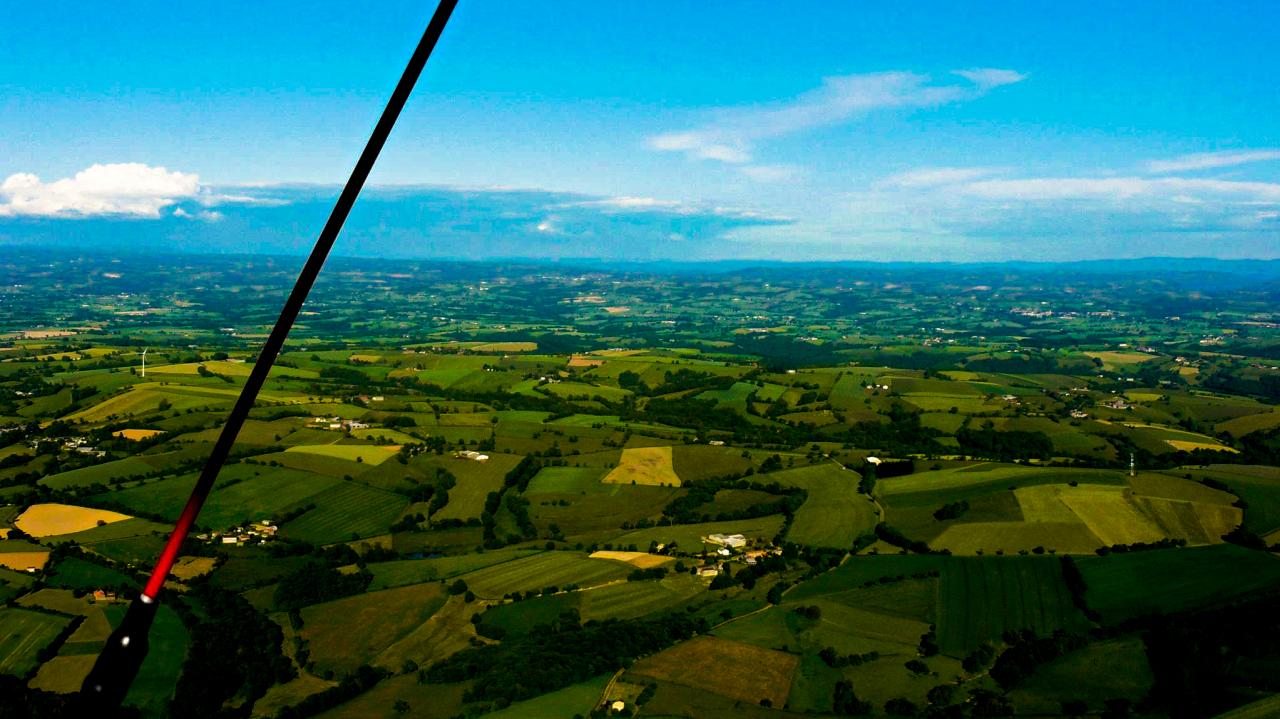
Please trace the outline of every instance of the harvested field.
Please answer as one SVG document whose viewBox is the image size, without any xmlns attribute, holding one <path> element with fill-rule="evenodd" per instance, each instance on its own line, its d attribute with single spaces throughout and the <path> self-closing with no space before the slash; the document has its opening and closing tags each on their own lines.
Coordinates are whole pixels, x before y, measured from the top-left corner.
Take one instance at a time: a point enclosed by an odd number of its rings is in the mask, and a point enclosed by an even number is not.
<svg viewBox="0 0 1280 719">
<path fill-rule="evenodd" d="M 49 551 L 26 551 L 22 552 L 0 552 L 0 566 L 24 573 L 29 567 L 42 568 L 46 563 L 49 556 Z"/>
<path fill-rule="evenodd" d="M 171 573 L 174 577 L 182 581 L 187 581 L 211 572 L 214 568 L 217 559 L 210 557 L 184 556 L 179 559 L 172 568 Z"/>
<path fill-rule="evenodd" d="M 15 520 L 15 526 L 33 537 L 46 537 L 79 532 L 99 526 L 99 522 L 109 523 L 132 519 L 129 515 L 111 511 L 61 504 L 51 503 L 33 505 Z"/>
<path fill-rule="evenodd" d="M 674 469 L 672 461 L 672 449 L 669 445 L 657 447 L 637 447 L 624 449 L 619 463 L 602 481 L 606 483 L 649 485 L 665 485 L 678 486 L 682 483 Z"/>
<path fill-rule="evenodd" d="M 112 433 L 113 436 L 133 441 L 139 441 L 149 439 L 165 433 L 161 430 L 149 429 L 123 429 Z"/>
<path fill-rule="evenodd" d="M 643 569 L 657 567 L 672 562 L 674 558 L 642 552 L 618 551 L 609 551 L 601 550 L 588 555 L 592 559 L 605 559 L 619 561 Z"/>
<path fill-rule="evenodd" d="M 794 672 L 799 660 L 795 655 L 761 648 L 751 644 L 709 636 L 699 636 L 652 656 L 637 661 L 630 671 L 635 674 L 672 682 L 754 704 L 766 698 L 776 707 L 785 706 Z M 725 670 L 733 667 L 751 670 Z"/>
</svg>

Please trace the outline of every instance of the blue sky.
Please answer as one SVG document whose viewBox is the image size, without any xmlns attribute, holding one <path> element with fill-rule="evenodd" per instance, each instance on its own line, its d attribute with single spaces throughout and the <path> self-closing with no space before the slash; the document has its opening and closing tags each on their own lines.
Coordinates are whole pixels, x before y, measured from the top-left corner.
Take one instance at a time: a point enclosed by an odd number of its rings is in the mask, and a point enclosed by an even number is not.
<svg viewBox="0 0 1280 719">
<path fill-rule="evenodd" d="M 394 255 L 836 259 L 1066 259 L 1165 255 L 1239 257 L 1280 257 L 1280 95 L 1274 89 L 1280 9 L 1275 3 L 1019 3 L 979 7 L 971 3 L 560 2 L 553 4 L 463 0 L 370 181 L 385 188 L 353 216 L 350 239 L 339 252 Z M 151 2 L 22 4 L 7 9 L 0 33 L 8 58 L 0 79 L 0 242 L 111 245 L 132 236 L 185 249 L 299 251 L 318 231 L 332 187 L 342 182 L 433 7 L 428 1 L 363 4 L 274 2 L 188 4 Z"/>
</svg>

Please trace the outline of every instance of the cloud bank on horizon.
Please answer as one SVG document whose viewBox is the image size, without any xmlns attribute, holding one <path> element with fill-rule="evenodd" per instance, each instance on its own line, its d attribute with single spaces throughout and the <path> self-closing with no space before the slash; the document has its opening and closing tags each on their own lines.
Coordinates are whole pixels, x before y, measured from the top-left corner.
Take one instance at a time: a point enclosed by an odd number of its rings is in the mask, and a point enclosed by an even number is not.
<svg viewBox="0 0 1280 719">
<path fill-rule="evenodd" d="M 1224 14 L 1198 4 L 1134 3 L 1104 11 L 1028 3 L 989 14 L 958 6 L 904 14 L 897 3 L 840 4 L 801 0 L 785 15 L 753 6 L 687 5 L 676 15 L 663 3 L 627 6 L 566 0 L 568 8 L 553 19 L 527 6 L 464 4 L 388 145 L 338 250 L 360 255 L 473 257 L 723 258 L 929 260 L 1071 259 L 1162 255 L 1280 258 L 1280 98 L 1263 68 L 1280 65 L 1280 48 L 1262 29 L 1280 24 L 1280 5 Z M 0 124 L 0 244 L 155 246 L 219 252 L 302 251 L 313 239 L 394 74 L 413 42 L 417 3 L 389 0 L 335 24 L 268 4 L 216 8 L 178 34 L 159 0 L 139 0 L 157 12 L 139 12 L 129 23 L 90 5 L 76 25 L 33 3 L 18 8 L 0 32 L 13 58 L 37 58 L 6 80 Z M 94 64 L 49 51 L 82 46 Z"/>
</svg>

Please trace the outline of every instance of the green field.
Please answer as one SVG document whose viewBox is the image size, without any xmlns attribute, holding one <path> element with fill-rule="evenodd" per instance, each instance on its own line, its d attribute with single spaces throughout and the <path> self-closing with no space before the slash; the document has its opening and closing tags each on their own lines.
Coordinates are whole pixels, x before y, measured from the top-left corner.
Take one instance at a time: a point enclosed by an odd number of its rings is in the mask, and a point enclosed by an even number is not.
<svg viewBox="0 0 1280 719">
<path fill-rule="evenodd" d="M 1086 600 L 1089 607 L 1099 612 L 1108 624 L 1149 614 L 1179 612 L 1203 607 L 1238 597 L 1257 590 L 1280 587 L 1280 558 L 1229 544 L 1223 545 L 1142 552 L 1081 559 L 1077 562 L 1087 585 Z"/>
<path fill-rule="evenodd" d="M 1102 711 L 1107 700 L 1122 697 L 1136 703 L 1146 696 L 1152 682 L 1152 674 L 1141 637 L 1131 635 L 1094 643 L 1060 657 L 1037 668 L 1033 675 L 1011 692 L 1011 698 L 1021 713 L 1055 714 L 1061 711 L 1061 701 L 1077 699 L 1085 701 L 1092 711 Z"/>
<path fill-rule="evenodd" d="M 0 672 L 22 676 L 37 666 L 37 654 L 46 646 L 54 641 L 71 619 L 65 617 L 13 607 L 0 608 Z"/>
<path fill-rule="evenodd" d="M 91 591 L 102 588 L 124 586 L 137 586 L 137 582 L 121 572 L 116 570 L 73 557 L 69 557 L 58 562 L 48 580 L 50 586 Z"/>
<path fill-rule="evenodd" d="M 583 620 L 630 619 L 652 613 L 671 610 L 688 600 L 706 592 L 706 584 L 690 574 L 674 574 L 657 581 L 651 580 L 611 585 L 580 592 L 579 608 Z"/>
<path fill-rule="evenodd" d="M 189 643 L 189 636 L 181 620 L 173 609 L 162 605 L 158 611 L 149 636 L 149 651 L 129 692 L 124 703 L 140 708 L 147 716 L 161 716 L 168 711 L 168 704 L 175 690 Z"/>
<path fill-rule="evenodd" d="M 449 578 L 469 572 L 536 554 L 542 550 L 518 549 L 503 549 L 455 556 L 420 559 L 406 559 L 375 563 L 368 567 L 375 577 L 368 588 L 375 590 Z"/>
<path fill-rule="evenodd" d="M 586 716 L 595 707 L 610 679 L 611 675 L 603 675 L 587 681 L 561 689 L 530 700 L 514 703 L 504 709 L 482 715 L 490 719 L 562 719 L 577 715 Z"/>
<path fill-rule="evenodd" d="M 463 578 L 471 589 L 479 596 L 485 598 L 500 598 L 505 594 L 517 591 L 539 590 L 551 586 L 563 587 L 569 584 L 577 584 L 583 587 L 599 584 L 624 577 L 630 569 L 624 564 L 606 560 L 590 559 L 580 554 L 558 551 L 551 551 L 466 573 Z"/>
<path fill-rule="evenodd" d="M 530 482 L 526 495 L 547 494 L 576 494 L 587 491 L 602 491 L 601 480 L 606 473 L 603 469 L 592 467 L 543 467 Z"/>
<path fill-rule="evenodd" d="M 521 461 L 520 455 L 493 454 L 487 462 L 479 462 L 467 459 L 449 459 L 439 464 L 456 476 L 456 485 L 449 490 L 449 502 L 433 515 L 432 519 L 462 519 L 478 518 L 483 511 L 486 498 L 489 493 L 498 491 L 502 488 L 505 475 Z"/>
<path fill-rule="evenodd" d="M 761 482 L 777 482 L 784 486 L 804 488 L 809 495 L 796 514 L 787 536 L 788 540 L 801 544 L 835 548 L 851 548 L 856 537 L 873 529 L 878 521 L 873 505 L 868 497 L 857 493 L 859 474 L 829 462 L 817 465 L 763 475 Z"/>
<path fill-rule="evenodd" d="M 1055 557 L 949 557 L 943 564 L 939 595 L 938 641 L 944 653 L 960 658 L 985 641 L 998 641 L 1006 630 L 1030 629 L 1042 636 L 1059 629 L 1082 630 L 1088 626 L 1083 614 L 1075 607 L 1063 579 L 1060 560 Z"/>
<path fill-rule="evenodd" d="M 401 495 L 371 488 L 345 480 L 308 498 L 316 507 L 280 528 L 283 535 L 316 544 L 327 544 L 386 533 L 409 503 L 409 499 Z"/>
<path fill-rule="evenodd" d="M 748 538 L 769 543 L 782 528 L 783 520 L 782 514 L 751 519 L 681 525 L 675 525 L 630 531 L 617 536 L 613 541 L 614 546 L 628 546 L 633 544 L 642 549 L 647 548 L 651 541 L 670 545 L 675 542 L 683 552 L 698 552 L 704 547 L 701 537 L 716 533 L 740 533 Z"/>
<path fill-rule="evenodd" d="M 293 469 L 242 463 L 225 468 L 200 515 L 199 525 L 220 531 L 239 523 L 270 518 L 297 505 L 315 502 L 319 508 L 318 496 L 325 491 L 338 488 L 344 483 L 335 478 Z M 136 510 L 176 519 L 195 483 L 195 474 L 182 477 L 151 482 L 141 486 L 114 492 L 107 495 L 112 501 Z"/>
</svg>

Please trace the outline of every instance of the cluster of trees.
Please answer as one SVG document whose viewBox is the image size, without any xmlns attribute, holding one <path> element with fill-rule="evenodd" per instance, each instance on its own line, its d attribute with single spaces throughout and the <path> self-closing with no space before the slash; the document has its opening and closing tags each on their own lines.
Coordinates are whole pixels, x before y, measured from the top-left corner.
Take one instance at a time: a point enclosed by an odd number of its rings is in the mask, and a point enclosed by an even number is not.
<svg viewBox="0 0 1280 719">
<path fill-rule="evenodd" d="M 684 494 L 675 498 L 664 507 L 663 516 L 672 524 L 687 524 L 714 521 L 730 521 L 777 514 L 788 514 L 797 510 L 807 498 L 807 492 L 801 488 L 784 487 L 775 482 L 765 484 L 731 476 L 688 483 Z M 717 493 L 726 489 L 754 490 L 777 496 L 775 501 L 753 505 L 730 512 L 719 512 L 715 514 L 699 511 L 704 506 L 714 502 Z"/>
<path fill-rule="evenodd" d="M 960 500 L 945 504 L 933 513 L 934 518 L 939 521 L 943 521 L 957 519 L 969 510 L 970 506 L 967 500 Z"/>
<path fill-rule="evenodd" d="M 1186 546 L 1186 540 L 1181 538 L 1165 538 L 1152 542 L 1137 542 L 1130 544 L 1116 544 L 1104 547 L 1099 547 L 1095 551 L 1098 555 L 1103 556 L 1113 553 L 1121 554 L 1131 552 L 1174 548 Z"/>
<path fill-rule="evenodd" d="M 171 715 L 201 719 L 225 716 L 223 707 L 232 699 L 242 700 L 243 706 L 249 707 L 274 684 L 288 682 L 297 675 L 293 665 L 281 652 L 283 633 L 279 625 L 264 616 L 238 594 L 215 588 L 205 583 L 199 583 L 185 596 L 200 606 L 199 614 L 180 601 L 172 605 L 180 614 L 190 633 L 191 641 L 171 705 Z"/>
<path fill-rule="evenodd" d="M 1143 637 L 1154 680 L 1148 699 L 1154 709 L 1176 718 L 1214 716 L 1233 707 L 1241 698 L 1261 691 L 1280 692 L 1280 679 L 1273 673 L 1250 671 L 1248 667 L 1273 666 L 1280 656 L 1280 596 L 1273 594 L 1255 600 L 1202 612 L 1158 618 L 1152 622 Z M 1246 669 L 1236 675 L 1236 669 Z"/>
<path fill-rule="evenodd" d="M 654 567 L 645 569 L 635 569 L 628 574 L 627 579 L 630 582 L 649 580 L 659 580 L 665 577 L 668 572 L 664 567 Z"/>
<path fill-rule="evenodd" d="M 877 537 L 889 544 L 921 554 L 929 554 L 934 553 L 949 554 L 948 550 L 943 550 L 936 552 L 923 541 L 908 538 L 899 530 L 883 522 L 876 525 L 874 530 Z"/>
<path fill-rule="evenodd" d="M 838 437 L 844 442 L 857 447 L 880 448 L 893 455 L 925 454 L 931 456 L 944 453 L 946 449 L 935 440 L 943 434 L 938 430 L 923 426 L 920 421 L 920 413 L 911 411 L 894 404 L 888 414 L 889 422 L 870 421 L 857 423 Z"/>
<path fill-rule="evenodd" d="M 369 690 L 389 674 L 385 670 L 367 665 L 361 665 L 351 674 L 343 678 L 338 685 L 305 697 L 293 705 L 282 708 L 277 715 L 277 719 L 307 719 L 339 705 Z"/>
<path fill-rule="evenodd" d="M 1032 431 L 997 430 L 992 427 L 985 426 L 977 429 L 966 427 L 961 429 L 955 434 L 962 452 L 968 455 L 990 459 L 1006 461 L 1017 459 L 1048 459 L 1052 457 L 1053 451 L 1052 441 L 1044 432 Z"/>
<path fill-rule="evenodd" d="M 486 497 L 485 505 L 480 518 L 483 529 L 484 546 L 489 549 L 493 549 L 536 536 L 536 530 L 529 513 L 530 502 L 519 494 L 526 491 L 531 480 L 540 471 L 542 464 L 531 456 L 526 456 L 504 476 L 503 487 L 497 492 L 490 492 Z M 498 537 L 496 531 L 497 526 L 496 517 L 499 511 L 503 507 L 513 514 L 522 536 Z"/>
<path fill-rule="evenodd" d="M 1030 630 L 1008 634 L 1005 638 L 1009 646 L 996 660 L 988 674 L 1005 690 L 1011 689 L 1030 676 L 1039 666 L 1087 644 L 1087 638 L 1060 630 L 1047 637 L 1036 637 Z"/>
<path fill-rule="evenodd" d="M 532 629 L 527 635 L 509 638 L 502 644 L 468 648 L 431 667 L 421 675 L 426 681 L 437 683 L 473 681 L 463 700 L 488 702 L 497 707 L 559 689 L 602 674 L 610 673 L 639 657 L 653 653 L 707 630 L 707 621 L 682 612 L 647 619 L 578 623 L 571 618 Z"/>
<path fill-rule="evenodd" d="M 828 646 L 823 648 L 818 655 L 821 660 L 832 668 L 840 668 L 852 666 L 859 666 L 866 663 L 880 659 L 880 654 L 875 651 L 859 654 L 851 654 L 841 655 L 832 647 Z"/>
<path fill-rule="evenodd" d="M 360 593 L 364 591 L 372 580 L 372 574 L 364 570 L 352 573 L 344 573 L 313 560 L 279 580 L 273 598 L 276 607 L 283 610 L 291 610 Z"/>
</svg>

